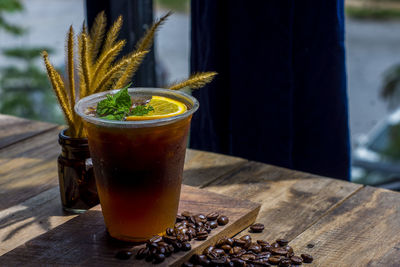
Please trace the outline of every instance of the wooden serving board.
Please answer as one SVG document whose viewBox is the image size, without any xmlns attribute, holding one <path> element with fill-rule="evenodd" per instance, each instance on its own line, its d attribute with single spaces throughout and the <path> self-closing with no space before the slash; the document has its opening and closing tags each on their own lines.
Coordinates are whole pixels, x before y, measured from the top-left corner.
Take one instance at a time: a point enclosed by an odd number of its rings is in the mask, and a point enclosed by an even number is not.
<svg viewBox="0 0 400 267">
<path fill-rule="evenodd" d="M 0 257 L 0 266 L 41 266 L 45 265 L 104 266 L 152 266 L 152 264 L 142 260 L 136 260 L 134 256 L 128 260 L 120 260 L 115 258 L 115 254 L 122 249 L 132 248 L 129 244 L 111 239 L 106 232 L 100 206 L 96 206 L 87 212 L 31 240 Z M 222 236 L 233 236 L 247 227 L 254 222 L 260 209 L 260 205 L 249 201 L 236 199 L 189 186 L 183 185 L 182 190 L 179 212 L 187 211 L 206 214 L 213 211 L 228 216 L 230 220 L 228 224 L 212 230 L 207 240 L 203 241 L 191 241 L 192 250 L 188 252 L 181 252 L 173 254 L 157 266 L 179 266 L 195 253 L 199 253 L 206 247 L 213 243 Z M 140 248 L 138 246 L 134 252 Z"/>
</svg>

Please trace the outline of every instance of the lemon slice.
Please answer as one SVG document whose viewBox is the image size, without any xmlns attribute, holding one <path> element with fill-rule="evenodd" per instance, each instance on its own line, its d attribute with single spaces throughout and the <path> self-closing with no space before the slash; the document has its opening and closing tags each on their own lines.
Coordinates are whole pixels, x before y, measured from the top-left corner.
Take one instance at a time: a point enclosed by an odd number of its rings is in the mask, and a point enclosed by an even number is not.
<svg viewBox="0 0 400 267">
<path fill-rule="evenodd" d="M 178 115 L 184 113 L 187 109 L 186 105 L 180 102 L 166 97 L 158 96 L 153 96 L 149 103 L 145 106 L 150 105 L 155 109 L 154 110 L 145 115 L 141 116 L 129 116 L 125 119 L 129 121 L 146 120 L 150 120 L 166 118 Z"/>
</svg>

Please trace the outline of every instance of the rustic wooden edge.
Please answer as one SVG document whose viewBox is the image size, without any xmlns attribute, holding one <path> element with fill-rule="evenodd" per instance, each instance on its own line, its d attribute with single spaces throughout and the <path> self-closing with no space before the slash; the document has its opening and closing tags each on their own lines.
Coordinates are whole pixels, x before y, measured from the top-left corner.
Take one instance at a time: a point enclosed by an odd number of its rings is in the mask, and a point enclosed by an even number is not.
<svg viewBox="0 0 400 267">
<path fill-rule="evenodd" d="M 9 146 L 18 142 L 24 140 L 52 129 L 56 128 L 58 125 L 50 123 L 43 122 L 30 120 L 8 115 L 0 114 L 0 148 L 3 148 Z"/>
<path fill-rule="evenodd" d="M 122 261 L 114 258 L 116 252 L 120 249 L 129 247 L 130 244 L 118 242 L 110 246 L 104 231 L 104 225 L 100 211 L 100 207 L 97 206 L 86 213 L 74 218 L 67 222 L 33 239 L 0 257 L 0 262 L 6 265 L 46 264 L 53 263 L 57 265 L 67 264 L 90 266 L 98 266 L 99 264 L 129 266 L 136 263 L 145 266 L 151 266 L 151 264 L 144 261 L 139 261 L 132 259 L 129 261 Z M 197 209 L 192 212 L 200 212 L 204 209 L 211 209 L 226 213 L 233 221 L 212 231 L 208 240 L 204 241 L 192 241 L 192 250 L 188 252 L 181 252 L 174 254 L 166 260 L 165 264 L 172 266 L 179 266 L 185 261 L 194 253 L 200 253 L 204 248 L 217 240 L 220 236 L 231 236 L 251 224 L 256 218 L 260 205 L 249 201 L 235 199 L 192 187 L 184 185 L 182 189 L 182 201 L 183 207 L 180 207 L 180 212 L 186 209 Z M 73 245 L 70 250 L 64 246 Z M 66 254 L 59 254 L 62 250 L 66 251 Z M 85 252 L 80 253 L 77 251 L 90 251 L 85 254 Z M 79 259 L 70 259 L 74 255 Z M 67 238 L 64 233 L 71 233 Z M 99 227 L 103 230 L 98 232 Z"/>
</svg>

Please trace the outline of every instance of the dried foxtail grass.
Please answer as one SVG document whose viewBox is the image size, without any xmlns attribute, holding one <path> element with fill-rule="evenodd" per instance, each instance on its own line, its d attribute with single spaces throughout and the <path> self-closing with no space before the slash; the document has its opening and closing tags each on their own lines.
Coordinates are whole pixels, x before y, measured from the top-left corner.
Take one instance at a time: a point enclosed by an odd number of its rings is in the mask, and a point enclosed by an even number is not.
<svg viewBox="0 0 400 267">
<path fill-rule="evenodd" d="M 66 48 L 67 60 L 66 64 L 67 68 L 68 84 L 67 89 L 68 87 L 68 94 L 70 98 L 70 109 L 73 110 L 75 105 L 76 97 L 75 90 L 74 61 L 74 33 L 72 25 L 71 25 L 67 35 Z"/>
<path fill-rule="evenodd" d="M 207 84 L 210 83 L 217 74 L 216 72 L 205 72 L 201 73 L 196 73 L 192 75 L 186 80 L 173 84 L 168 87 L 168 89 L 173 90 L 178 90 L 183 88 L 188 87 L 192 89 L 197 89 L 203 87 Z"/>
<path fill-rule="evenodd" d="M 145 34 L 138 42 L 136 46 L 136 52 L 145 51 L 145 50 L 149 50 L 153 43 L 155 34 L 156 33 L 158 28 L 163 24 L 164 24 L 167 19 L 172 13 L 173 12 L 169 12 L 163 16 L 158 20 L 147 30 Z"/>
<path fill-rule="evenodd" d="M 90 55 L 92 62 L 95 62 L 101 46 L 103 41 L 106 28 L 107 21 L 104 10 L 96 16 L 91 29 L 90 32 L 91 48 Z"/>
<path fill-rule="evenodd" d="M 84 22 L 81 31 L 78 35 L 78 43 L 77 47 L 78 55 L 78 64 L 75 64 L 74 51 L 74 31 L 71 25 L 69 29 L 66 40 L 66 59 L 67 77 L 65 81 L 51 64 L 46 51 L 42 53 L 47 72 L 53 88 L 62 110 L 69 128 L 69 135 L 76 138 L 80 137 L 84 137 L 83 123 L 80 117 L 74 112 L 74 108 L 77 95 L 81 98 L 93 93 L 109 90 L 115 88 L 121 88 L 128 84 L 142 62 L 153 43 L 154 37 L 157 30 L 166 20 L 171 14 L 170 12 L 165 15 L 155 22 L 146 32 L 143 38 L 140 39 L 136 46 L 136 50 L 116 62 L 116 58 L 125 45 L 125 40 L 117 41 L 117 38 L 122 25 L 122 15 L 117 18 L 106 34 L 106 18 L 104 12 L 101 12 L 95 19 L 93 26 L 89 34 Z M 216 73 L 212 72 L 206 73 L 198 73 L 189 77 L 189 79 L 170 86 L 169 89 L 176 90 L 186 87 L 197 88 L 201 87 L 212 80 Z M 78 80 L 75 76 L 75 70 L 77 72 Z"/>
</svg>

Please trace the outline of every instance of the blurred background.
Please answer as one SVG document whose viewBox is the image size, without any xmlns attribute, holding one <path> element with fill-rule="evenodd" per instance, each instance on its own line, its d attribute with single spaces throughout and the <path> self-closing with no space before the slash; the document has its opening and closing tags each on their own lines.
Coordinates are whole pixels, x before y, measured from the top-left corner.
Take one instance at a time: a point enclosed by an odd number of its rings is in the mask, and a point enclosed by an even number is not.
<svg viewBox="0 0 400 267">
<path fill-rule="evenodd" d="M 353 164 L 352 173 L 352 181 L 396 190 L 400 190 L 400 110 L 396 110 L 400 103 L 400 0 L 346 0 L 346 36 L 349 109 Z M 58 69 L 64 71 L 64 41 L 69 25 L 73 25 L 77 32 L 86 18 L 86 0 L 0 0 L 0 113 L 63 124 L 63 119 L 50 86 L 39 53 L 44 49 L 49 51 L 51 60 Z M 150 9 L 148 20 L 159 17 L 170 10 L 175 12 L 157 34 L 154 50 L 153 61 L 145 64 L 155 64 L 155 76 L 152 82 L 159 87 L 187 77 L 189 73 L 190 33 L 190 0 L 134 0 L 139 7 Z M 134 77 L 134 86 L 149 86 L 139 73 L 136 81 Z M 138 18 L 139 24 L 147 18 Z"/>
</svg>

